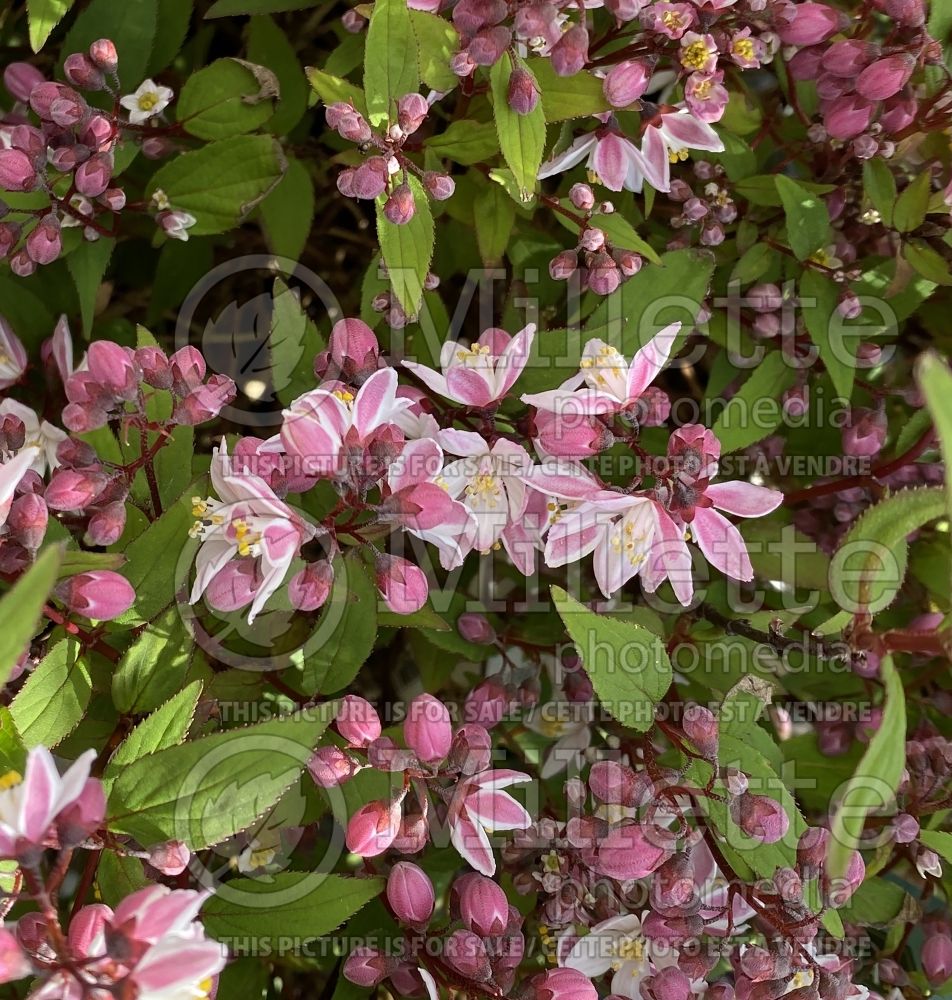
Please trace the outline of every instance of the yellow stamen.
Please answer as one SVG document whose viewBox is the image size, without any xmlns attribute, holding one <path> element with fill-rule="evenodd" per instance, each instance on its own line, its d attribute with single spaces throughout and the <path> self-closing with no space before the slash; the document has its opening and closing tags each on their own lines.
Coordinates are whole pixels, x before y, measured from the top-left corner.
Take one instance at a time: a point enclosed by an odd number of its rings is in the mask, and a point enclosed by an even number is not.
<svg viewBox="0 0 952 1000">
<path fill-rule="evenodd" d="M 682 65 L 691 70 L 698 71 L 702 70 L 707 64 L 710 58 L 710 52 L 704 41 L 695 41 L 684 48 L 681 53 L 681 59 Z"/>
<path fill-rule="evenodd" d="M 12 769 L 0 776 L 0 790 L 5 790 L 15 786 L 21 783 L 23 779 L 22 775 L 17 771 Z"/>
</svg>

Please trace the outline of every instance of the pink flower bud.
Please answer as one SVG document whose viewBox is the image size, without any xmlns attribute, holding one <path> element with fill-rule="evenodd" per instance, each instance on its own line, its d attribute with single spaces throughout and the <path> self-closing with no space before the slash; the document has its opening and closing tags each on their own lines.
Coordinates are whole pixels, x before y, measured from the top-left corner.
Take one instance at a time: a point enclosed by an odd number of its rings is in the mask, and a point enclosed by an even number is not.
<svg viewBox="0 0 952 1000">
<path fill-rule="evenodd" d="M 106 570 L 86 572 L 70 578 L 57 588 L 57 592 L 70 611 L 92 619 L 108 621 L 120 616 L 132 606 L 136 596 L 132 585 L 123 577 L 117 573 Z"/>
<path fill-rule="evenodd" d="M 358 695 L 347 695 L 341 701 L 335 721 L 339 734 L 353 747 L 366 747 L 381 736 L 382 729 L 381 722 L 373 704 Z"/>
<path fill-rule="evenodd" d="M 75 184 L 78 191 L 88 197 L 97 197 L 105 192 L 112 177 L 113 163 L 111 154 L 100 153 L 93 156 L 77 168 L 75 175 Z"/>
<path fill-rule="evenodd" d="M 329 343 L 329 353 L 334 366 L 346 381 L 362 380 L 378 368 L 379 344 L 376 336 L 370 327 L 359 318 L 347 318 L 338 321 L 332 328 Z"/>
<path fill-rule="evenodd" d="M 376 199 L 386 188 L 389 176 L 386 160 L 381 157 L 371 157 L 355 170 L 352 177 L 354 197 L 359 199 L 370 200 Z"/>
<path fill-rule="evenodd" d="M 509 919 L 509 904 L 505 893 L 497 883 L 488 877 L 475 873 L 469 873 L 457 879 L 453 887 L 453 893 L 459 909 L 460 917 L 468 929 L 483 937 L 493 937 L 501 935 L 506 929 Z"/>
<path fill-rule="evenodd" d="M 397 103 L 398 121 L 400 127 L 405 135 L 411 134 L 419 128 L 426 118 L 429 111 L 429 105 L 427 101 L 421 94 L 413 93 L 401 97 Z"/>
<path fill-rule="evenodd" d="M 709 758 L 714 757 L 717 752 L 719 739 L 718 724 L 717 719 L 711 711 L 701 705 L 691 705 L 686 708 L 683 716 L 682 725 L 685 733 L 701 754 Z"/>
<path fill-rule="evenodd" d="M 178 349 L 170 358 L 169 362 L 173 381 L 173 391 L 178 395 L 185 395 L 192 390 L 202 384 L 206 374 L 206 364 L 204 358 L 197 348 L 189 346 Z"/>
<path fill-rule="evenodd" d="M 87 544 L 97 546 L 108 546 L 117 542 L 121 536 L 125 527 L 126 517 L 126 510 L 125 503 L 121 501 L 116 501 L 102 507 L 93 514 L 88 523 L 85 538 Z"/>
<path fill-rule="evenodd" d="M 146 159 L 153 160 L 161 159 L 170 155 L 178 148 L 176 144 L 165 136 L 149 136 L 141 142 L 141 150 L 143 155 Z"/>
<path fill-rule="evenodd" d="M 60 224 L 53 215 L 45 215 L 37 224 L 26 238 L 25 249 L 30 259 L 36 264 L 45 265 L 50 263 L 59 257 L 62 247 L 60 229 Z"/>
<path fill-rule="evenodd" d="M 410 614 L 422 608 L 426 602 L 428 594 L 428 582 L 426 576 L 420 568 L 402 557 L 386 555 L 377 557 L 375 569 L 377 587 L 388 608 L 396 614 Z"/>
<path fill-rule="evenodd" d="M 549 263 L 549 272 L 553 280 L 567 280 L 578 268 L 578 256 L 575 251 L 567 250 L 556 255 Z"/>
<path fill-rule="evenodd" d="M 408 862 L 398 862 L 391 870 L 387 880 L 386 889 L 387 901 L 397 920 L 404 924 L 414 927 L 425 927 L 433 914 L 435 906 L 435 892 L 431 881 L 424 871 L 415 864 Z"/>
<path fill-rule="evenodd" d="M 363 946 L 359 946 L 352 951 L 344 962 L 343 971 L 344 977 L 353 983 L 364 988 L 371 988 L 376 986 L 388 975 L 389 960 L 375 949 Z"/>
<path fill-rule="evenodd" d="M 492 626 L 484 615 L 476 612 L 467 612 L 460 615 L 457 621 L 457 628 L 461 636 L 468 641 L 479 644 L 490 644 L 495 641 L 496 633 Z"/>
<path fill-rule="evenodd" d="M 346 830 L 345 840 L 348 850 L 362 857 L 374 857 L 380 855 L 390 847 L 400 828 L 401 809 L 399 804 L 382 801 L 374 801 L 362 807 L 351 817 Z"/>
<path fill-rule="evenodd" d="M 326 560 L 321 560 L 307 566 L 292 577 L 288 584 L 288 592 L 291 606 L 304 612 L 311 612 L 323 606 L 330 594 L 334 579 L 333 566 Z"/>
<path fill-rule="evenodd" d="M 608 102 L 614 107 L 623 108 L 631 104 L 645 93 L 651 73 L 648 66 L 639 60 L 627 60 L 611 68 L 603 80 L 603 91 Z"/>
<path fill-rule="evenodd" d="M 838 908 L 846 904 L 865 879 L 865 864 L 859 851 L 853 850 L 850 855 L 845 874 L 840 878 L 825 886 L 825 902 L 830 906 Z"/>
<path fill-rule="evenodd" d="M 206 385 L 200 386 L 190 392 L 175 408 L 172 415 L 173 422 L 185 425 L 196 425 L 217 417 L 223 408 L 235 400 L 237 389 L 235 383 L 227 376 L 215 374 L 208 381 Z"/>
<path fill-rule="evenodd" d="M 595 203 L 595 198 L 593 190 L 588 184 L 582 183 L 576 183 L 569 189 L 569 197 L 574 207 L 582 211 L 591 211 Z"/>
<path fill-rule="evenodd" d="M 394 189 L 388 198 L 384 206 L 384 215 L 392 223 L 396 225 L 403 225 L 407 223 L 413 218 L 416 208 L 413 193 L 408 184 L 401 184 Z"/>
<path fill-rule="evenodd" d="M 6 66 L 3 73 L 3 81 L 6 88 L 16 100 L 25 103 L 29 102 L 32 90 L 38 85 L 44 83 L 46 79 L 40 70 L 27 62 L 13 62 Z"/>
<path fill-rule="evenodd" d="M 36 264 L 28 255 L 26 249 L 22 249 L 13 255 L 10 259 L 10 267 L 12 272 L 19 277 L 27 277 L 33 273 L 36 268 Z"/>
<path fill-rule="evenodd" d="M 149 385 L 155 388 L 168 389 L 172 388 L 172 374 L 168 358 L 159 347 L 144 347 L 136 350 L 134 356 L 135 363 L 141 370 L 143 380 Z"/>
<path fill-rule="evenodd" d="M 12 931 L 6 928 L 0 928 L 0 982 L 7 983 L 26 977 L 33 973 L 33 967 L 16 936 Z M 15 929 L 20 932 L 20 925 L 25 921 L 21 920 Z M 42 939 L 42 944 L 46 944 L 45 934 Z"/>
<path fill-rule="evenodd" d="M 130 401 L 136 398 L 141 373 L 135 362 L 135 356 L 132 350 L 108 341 L 95 341 L 90 346 L 87 353 L 88 370 L 96 380 L 110 393 L 123 400 Z"/>
<path fill-rule="evenodd" d="M 30 157 L 20 150 L 12 149 L 0 149 L 0 188 L 9 191 L 29 191 L 35 189 L 37 182 L 37 174 Z"/>
<path fill-rule="evenodd" d="M 875 0 L 874 5 L 890 17 L 905 26 L 915 28 L 922 27 L 925 23 L 926 12 L 923 0 Z"/>
<path fill-rule="evenodd" d="M 323 788 L 334 788 L 344 783 L 354 776 L 358 770 L 358 766 L 354 759 L 339 748 L 334 746 L 326 746 L 317 749 L 308 764 L 308 770 L 316 784 Z"/>
<path fill-rule="evenodd" d="M 91 44 L 88 51 L 91 60 L 100 70 L 106 73 L 115 73 L 118 66 L 118 55 L 115 45 L 111 40 L 103 38 L 95 41 Z"/>
<path fill-rule="evenodd" d="M 102 90 L 105 84 L 103 73 L 92 61 L 87 55 L 80 53 L 75 53 L 68 56 L 64 62 L 64 72 L 69 82 L 82 89 L 95 91 Z"/>
<path fill-rule="evenodd" d="M 689 1000 L 694 997 L 690 980 L 677 966 L 670 966 L 651 976 L 641 982 L 640 990 L 643 1000 Z"/>
<path fill-rule="evenodd" d="M 173 840 L 157 845 L 149 850 L 149 865 L 166 875 L 173 876 L 180 874 L 185 870 L 189 862 L 191 855 L 189 848 L 180 840 Z"/>
<path fill-rule="evenodd" d="M 579 238 L 579 245 L 583 250 L 590 251 L 599 251 L 605 244 L 605 234 L 603 230 L 589 226 L 582 231 Z"/>
<path fill-rule="evenodd" d="M 734 800 L 731 804 L 731 814 L 734 821 L 747 835 L 763 843 L 773 843 L 781 839 L 786 833 L 789 827 L 789 817 L 781 804 L 775 800 L 766 796 L 746 794 Z"/>
<path fill-rule="evenodd" d="M 822 67 L 826 72 L 841 77 L 854 79 L 870 62 L 875 57 L 876 48 L 867 41 L 860 39 L 848 39 L 832 43 L 824 52 L 820 61 Z"/>
<path fill-rule="evenodd" d="M 358 198 L 355 187 L 356 169 L 348 168 L 340 172 L 336 179 L 336 185 L 339 193 L 345 197 L 352 198 Z"/>
<path fill-rule="evenodd" d="M 856 90 L 860 96 L 872 101 L 885 100 L 899 93 L 911 76 L 916 64 L 915 58 L 907 53 L 898 53 L 876 61 L 863 70 L 856 81 Z"/>
<path fill-rule="evenodd" d="M 844 141 L 856 137 L 868 127 L 872 119 L 874 105 L 855 95 L 846 95 L 831 102 L 824 112 L 824 123 L 831 137 Z"/>
<path fill-rule="evenodd" d="M 806 384 L 801 386 L 795 386 L 785 391 L 782 397 L 783 410 L 786 415 L 795 419 L 803 416 L 809 408 L 809 388 Z"/>
<path fill-rule="evenodd" d="M 0 222 L 0 259 L 7 258 L 19 240 L 21 232 L 20 226 L 16 223 L 4 222 Z M 0 378 L 0 388 L 6 387 Z"/>
<path fill-rule="evenodd" d="M 45 536 L 49 517 L 47 505 L 44 498 L 35 493 L 25 493 L 15 499 L 11 505 L 7 519 L 7 527 L 17 541 L 31 553 L 35 553 L 39 548 Z"/>
<path fill-rule="evenodd" d="M 902 813 L 897 816 L 893 823 L 894 839 L 896 843 L 905 844 L 911 843 L 918 837 L 920 830 L 920 824 L 916 818 L 906 813 Z"/>
<path fill-rule="evenodd" d="M 53 99 L 49 106 L 48 119 L 55 124 L 63 128 L 72 128 L 79 124 L 88 111 L 88 106 L 83 98 L 77 92 L 65 87 L 66 92 Z"/>
<path fill-rule="evenodd" d="M 838 11 L 821 3 L 805 2 L 789 9 L 794 18 L 788 25 L 778 24 L 777 33 L 781 41 L 787 45 L 813 45 L 825 40 L 838 31 L 843 26 L 844 16 Z"/>
<path fill-rule="evenodd" d="M 45 501 L 50 509 L 58 511 L 81 511 L 94 502 L 97 497 L 105 490 L 109 482 L 108 476 L 104 472 L 93 470 L 57 468 L 53 474 L 44 494 Z"/>
<path fill-rule="evenodd" d="M 931 984 L 937 986 L 947 981 L 952 975 L 952 937 L 944 934 L 937 934 L 928 938 L 922 949 L 921 958 L 923 971 Z"/>
<path fill-rule="evenodd" d="M 590 262 L 587 274 L 588 287 L 595 293 L 601 295 L 609 295 L 618 288 L 621 283 L 621 273 L 612 258 L 607 253 L 600 253 Z"/>
<path fill-rule="evenodd" d="M 410 704 L 403 726 L 404 739 L 408 747 L 414 751 L 419 759 L 427 764 L 443 760 L 449 752 L 452 742 L 452 721 L 446 705 L 430 694 L 423 694 L 414 699 Z"/>
<path fill-rule="evenodd" d="M 453 932 L 444 942 L 443 960 L 464 978 L 479 982 L 491 978 L 491 968 L 485 944 L 481 937 L 468 930 L 460 929 Z"/>
<path fill-rule="evenodd" d="M 468 723 L 459 727 L 454 737 L 448 760 L 449 768 L 457 768 L 465 775 L 475 774 L 488 768 L 492 759 L 492 739 L 487 729 L 482 724 Z"/>
<path fill-rule="evenodd" d="M 492 66 L 499 60 L 511 42 L 511 30 L 501 26 L 496 26 L 479 31 L 471 41 L 466 52 L 469 60 L 476 65 L 487 66 Z M 454 72 L 462 76 L 458 69 L 454 67 Z M 462 68 L 462 62 L 456 63 Z"/>
<path fill-rule="evenodd" d="M 870 457 L 876 455 L 882 449 L 888 430 L 887 420 L 884 411 L 858 407 L 851 410 L 847 425 L 842 432 L 842 444 L 845 454 L 855 457 Z"/>
<path fill-rule="evenodd" d="M 103 193 L 99 199 L 102 204 L 111 211 L 117 212 L 124 208 L 126 203 L 126 196 L 124 191 L 120 188 L 108 188 Z"/>
<path fill-rule="evenodd" d="M 588 50 L 589 38 L 587 30 L 580 25 L 575 24 L 564 33 L 550 52 L 551 65 L 558 76 L 571 76 L 581 71 L 584 67 L 588 59 Z"/>
<path fill-rule="evenodd" d="M 455 181 L 449 175 L 435 171 L 426 171 L 423 177 L 423 184 L 426 191 L 434 200 L 441 201 L 449 199 L 455 191 Z"/>
<path fill-rule="evenodd" d="M 534 1000 L 598 1000 L 598 992 L 589 978 L 579 971 L 569 968 L 558 968 L 544 973 L 533 979 L 531 984 L 534 989 Z"/>
<path fill-rule="evenodd" d="M 532 74 L 521 66 L 517 65 L 513 69 L 508 80 L 507 99 L 510 108 L 520 115 L 528 115 L 534 110 L 538 103 L 539 97 L 538 87 Z"/>
</svg>

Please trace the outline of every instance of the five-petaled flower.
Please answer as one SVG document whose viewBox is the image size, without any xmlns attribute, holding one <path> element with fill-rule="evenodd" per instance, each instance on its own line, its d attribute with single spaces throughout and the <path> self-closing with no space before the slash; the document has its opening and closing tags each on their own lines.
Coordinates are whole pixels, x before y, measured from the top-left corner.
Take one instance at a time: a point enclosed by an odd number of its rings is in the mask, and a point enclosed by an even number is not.
<svg viewBox="0 0 952 1000">
<path fill-rule="evenodd" d="M 120 105 L 129 112 L 129 124 L 137 125 L 142 123 L 164 111 L 171 101 L 174 93 L 170 88 L 156 84 L 152 79 L 146 79 L 139 86 L 134 93 L 123 96 L 120 100 Z"/>
</svg>

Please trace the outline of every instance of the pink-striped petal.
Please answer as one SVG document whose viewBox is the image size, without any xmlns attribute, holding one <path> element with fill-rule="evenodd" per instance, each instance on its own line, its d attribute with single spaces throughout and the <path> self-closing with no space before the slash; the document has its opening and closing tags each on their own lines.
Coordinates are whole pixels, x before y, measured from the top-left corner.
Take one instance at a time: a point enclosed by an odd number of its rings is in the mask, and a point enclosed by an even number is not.
<svg viewBox="0 0 952 1000">
<path fill-rule="evenodd" d="M 629 367 L 627 390 L 628 402 L 636 400 L 659 373 L 667 362 L 682 326 L 681 322 L 676 322 L 663 329 L 635 354 Z"/>
<path fill-rule="evenodd" d="M 692 534 L 703 554 L 709 563 L 729 577 L 743 581 L 753 580 L 753 570 L 744 540 L 735 526 L 714 509 L 697 507 L 691 527 Z"/>
<path fill-rule="evenodd" d="M 718 509 L 743 517 L 756 517 L 765 515 L 776 509 L 783 501 L 783 494 L 778 491 L 741 481 L 710 484 L 705 493 Z"/>
</svg>

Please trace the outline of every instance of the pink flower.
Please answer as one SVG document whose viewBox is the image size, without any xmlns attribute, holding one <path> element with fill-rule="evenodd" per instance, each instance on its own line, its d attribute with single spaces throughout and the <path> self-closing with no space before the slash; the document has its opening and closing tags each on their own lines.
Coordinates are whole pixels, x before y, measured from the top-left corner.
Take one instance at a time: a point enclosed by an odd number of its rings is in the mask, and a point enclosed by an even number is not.
<svg viewBox="0 0 952 1000">
<path fill-rule="evenodd" d="M 565 381 L 558 389 L 535 394 L 526 394 L 521 397 L 522 401 L 541 409 L 558 413 L 566 423 L 586 417 L 597 416 L 633 409 L 645 390 L 667 363 L 682 323 L 676 322 L 663 329 L 635 354 L 630 363 L 612 346 L 597 338 L 588 341 L 583 349 L 579 373 Z"/>
<path fill-rule="evenodd" d="M 697 14 L 695 8 L 686 3 L 659 2 L 652 5 L 648 12 L 648 17 L 652 30 L 673 39 L 680 39 L 685 32 L 695 23 Z"/>
<path fill-rule="evenodd" d="M 486 876 L 494 875 L 496 866 L 488 834 L 500 830 L 527 829 L 532 823 L 531 817 L 519 803 L 503 790 L 511 785 L 531 781 L 530 775 L 510 770 L 502 769 L 485 771 L 459 782 L 449 808 L 448 818 L 452 843 L 461 856 L 477 871 Z"/>
<path fill-rule="evenodd" d="M 449 341 L 443 345 L 440 359 L 441 373 L 412 361 L 404 361 L 403 365 L 434 391 L 447 398 L 469 406 L 485 408 L 503 399 L 525 367 L 535 333 L 535 324 L 530 324 L 513 337 L 497 327 L 486 330 L 471 348 L 467 348 L 455 341 Z"/>
<path fill-rule="evenodd" d="M 6 319 L 0 316 L 0 389 L 6 389 L 19 381 L 27 366 L 27 356 L 25 348 Z"/>
<path fill-rule="evenodd" d="M 689 149 L 697 149 L 720 153 L 724 148 L 723 143 L 711 127 L 685 108 L 660 113 L 648 122 L 643 135 L 641 151 L 643 164 L 643 176 L 657 191 L 666 192 L 670 191 L 670 165 L 687 159 Z M 632 190 L 641 190 L 641 181 Z"/>
<path fill-rule="evenodd" d="M 458 567 L 472 547 L 476 526 L 473 512 L 450 494 L 448 484 L 443 477 L 443 453 L 436 441 L 426 438 L 407 443 L 387 472 L 386 486 L 388 493 L 379 509 L 380 519 L 399 525 L 411 534 L 438 547 L 442 567 L 449 569 Z"/>
<path fill-rule="evenodd" d="M 692 74 L 685 83 L 685 100 L 692 113 L 703 122 L 716 122 L 722 117 L 729 99 L 729 93 L 722 83 L 723 72 L 719 71 L 711 75 Z"/>
<path fill-rule="evenodd" d="M 251 623 L 280 585 L 303 544 L 314 536 L 315 528 L 304 521 L 277 497 L 265 481 L 259 477 L 233 468 L 223 442 L 214 454 L 211 465 L 212 484 L 220 499 L 193 498 L 193 512 L 197 518 L 190 532 L 191 536 L 203 540 L 196 559 L 196 574 L 189 602 L 195 604 L 216 577 L 235 557 L 256 559 L 259 573 L 247 619 Z"/>
<path fill-rule="evenodd" d="M 474 516 L 476 528 L 472 543 L 477 551 L 487 553 L 498 543 L 506 527 L 519 519 L 525 510 L 527 499 L 524 479 L 532 465 L 531 458 L 522 446 L 505 438 L 499 438 L 491 448 L 482 436 L 474 432 L 447 430 L 440 433 L 440 440 L 449 452 L 465 457 L 447 465 L 440 476 L 450 497 L 460 499 Z"/>
<path fill-rule="evenodd" d="M 41 745 L 29 751 L 22 780 L 0 790 L 0 856 L 11 859 L 29 857 L 40 850 L 46 842 L 56 834 L 56 823 L 65 812 L 81 801 L 89 823 L 87 833 L 101 824 L 105 813 L 105 798 L 101 783 L 96 779 L 89 777 L 90 768 L 97 754 L 92 750 L 86 751 L 60 776 L 49 750 Z"/>
<path fill-rule="evenodd" d="M 14 493 L 22 478 L 41 455 L 39 448 L 33 447 L 24 447 L 14 457 L 0 464 L 0 530 L 5 526 L 13 501 Z"/>
<path fill-rule="evenodd" d="M 543 164 L 538 175 L 540 180 L 568 170 L 585 160 L 591 180 L 615 191 L 625 189 L 635 191 L 641 190 L 644 167 L 643 157 L 637 146 L 611 126 L 605 126 L 591 133 L 579 137 L 564 151 Z"/>
</svg>

